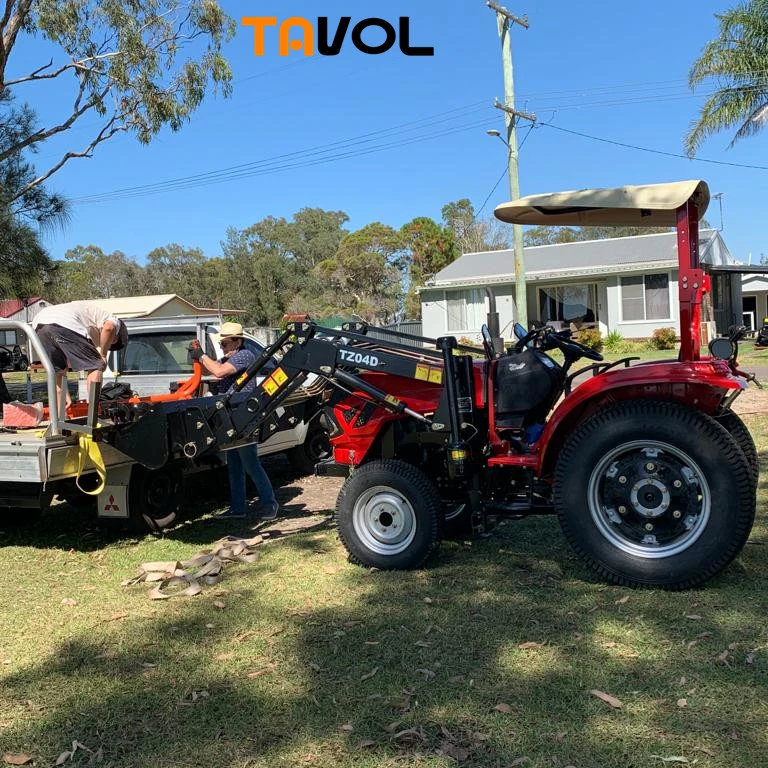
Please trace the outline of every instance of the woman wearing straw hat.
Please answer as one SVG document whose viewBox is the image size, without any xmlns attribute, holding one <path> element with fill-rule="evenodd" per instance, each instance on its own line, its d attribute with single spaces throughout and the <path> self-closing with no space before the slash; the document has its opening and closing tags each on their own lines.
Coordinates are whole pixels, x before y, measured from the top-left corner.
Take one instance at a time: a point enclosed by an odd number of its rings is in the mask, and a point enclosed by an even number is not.
<svg viewBox="0 0 768 768">
<path fill-rule="evenodd" d="M 276 518 L 279 508 L 272 485 L 258 457 L 257 444 L 253 443 L 226 451 L 230 490 L 230 508 L 217 516 L 225 519 L 246 517 L 246 473 L 251 477 L 257 489 L 262 507 L 260 517 L 268 521 Z M 220 344 L 225 355 L 218 361 L 210 357 L 198 348 L 190 351 L 192 357 L 198 359 L 205 370 L 220 379 L 219 392 L 223 394 L 232 391 L 237 377 L 255 361 L 255 355 L 243 346 L 243 331 L 241 323 L 227 322 L 220 327 Z M 256 379 L 252 378 L 241 391 L 249 392 L 256 386 Z"/>
</svg>

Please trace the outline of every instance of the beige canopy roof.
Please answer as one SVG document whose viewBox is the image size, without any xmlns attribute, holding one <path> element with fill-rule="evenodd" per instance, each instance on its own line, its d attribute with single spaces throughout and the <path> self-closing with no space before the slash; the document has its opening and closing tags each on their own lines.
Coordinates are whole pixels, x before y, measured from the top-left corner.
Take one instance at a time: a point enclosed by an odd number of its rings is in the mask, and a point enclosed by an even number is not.
<svg viewBox="0 0 768 768">
<path fill-rule="evenodd" d="M 700 219 L 709 205 L 710 194 L 706 182 L 698 180 L 687 181 L 615 188 L 578 190 L 529 196 L 499 205 L 495 210 L 496 218 L 506 222 L 520 224 L 561 226 L 565 225 L 588 226 L 645 226 L 649 227 L 672 226 L 676 224 L 676 210 L 691 199 L 697 206 Z"/>
</svg>

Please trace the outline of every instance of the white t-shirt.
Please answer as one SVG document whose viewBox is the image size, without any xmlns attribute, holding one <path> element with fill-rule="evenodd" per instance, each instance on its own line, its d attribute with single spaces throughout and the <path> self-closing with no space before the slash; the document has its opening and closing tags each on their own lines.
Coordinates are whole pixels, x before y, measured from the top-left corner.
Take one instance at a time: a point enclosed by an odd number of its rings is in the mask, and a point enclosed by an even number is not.
<svg viewBox="0 0 768 768">
<path fill-rule="evenodd" d="M 95 346 L 99 346 L 101 329 L 108 320 L 114 324 L 115 329 L 119 329 L 120 320 L 111 315 L 109 311 L 89 301 L 76 301 L 46 307 L 37 314 L 33 322 L 33 327 L 36 328 L 41 325 L 55 324 L 73 331 L 91 339 Z"/>
</svg>

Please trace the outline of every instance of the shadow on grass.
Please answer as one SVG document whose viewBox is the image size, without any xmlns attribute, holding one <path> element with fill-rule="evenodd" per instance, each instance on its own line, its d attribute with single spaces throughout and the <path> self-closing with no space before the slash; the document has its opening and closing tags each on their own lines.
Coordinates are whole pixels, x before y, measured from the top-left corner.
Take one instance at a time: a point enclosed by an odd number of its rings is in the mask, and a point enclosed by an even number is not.
<svg viewBox="0 0 768 768">
<path fill-rule="evenodd" d="M 505 538 L 465 544 L 446 543 L 424 572 L 375 572 L 339 563 L 338 553 L 307 546 L 307 539 L 289 537 L 254 566 L 229 572 L 227 610 L 217 611 L 206 597 L 162 604 L 152 612 L 80 634 L 48 656 L 7 672 L 3 680 L 6 714 L 15 714 L 16 725 L 3 731 L 2 750 L 25 751 L 50 764 L 75 738 L 92 749 L 103 746 L 106 765 L 132 767 L 312 765 L 316 766 L 455 765 L 452 754 L 464 765 L 496 768 L 527 756 L 526 766 L 646 766 L 663 757 L 684 755 L 701 765 L 763 765 L 768 757 L 764 732 L 767 679 L 762 663 L 744 663 L 746 654 L 765 642 L 764 562 L 754 552 L 704 589 L 681 594 L 622 590 L 587 581 L 581 564 L 570 555 L 551 520 L 527 520 L 505 527 Z M 322 568 L 334 569 L 331 593 L 304 583 Z M 594 688 L 620 698 L 624 706 L 616 710 L 589 693 Z M 261 587 L 277 561 L 281 578 Z"/>
</svg>

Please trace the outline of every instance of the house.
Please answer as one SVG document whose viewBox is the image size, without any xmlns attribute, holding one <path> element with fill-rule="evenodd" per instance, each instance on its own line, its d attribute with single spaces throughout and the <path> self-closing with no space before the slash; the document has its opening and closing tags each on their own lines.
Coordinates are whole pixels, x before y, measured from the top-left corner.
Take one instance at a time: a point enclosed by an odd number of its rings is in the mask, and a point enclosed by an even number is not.
<svg viewBox="0 0 768 768">
<path fill-rule="evenodd" d="M 176 294 L 160 294 L 158 295 L 119 297 L 91 300 L 95 304 L 105 308 L 118 318 L 140 318 L 209 315 L 233 315 L 246 314 L 241 310 L 214 308 L 200 308 Z"/>
<path fill-rule="evenodd" d="M 560 327 L 574 323 L 598 328 L 603 335 L 616 330 L 625 338 L 648 338 L 657 327 L 674 327 L 679 334 L 677 253 L 676 232 L 540 246 L 524 248 L 528 322 L 538 320 Z M 452 335 L 478 341 L 480 328 L 487 316 L 486 288 L 494 293 L 502 337 L 510 338 L 515 317 L 514 297 L 515 293 L 514 258 L 511 250 L 465 254 L 436 274 L 420 291 L 424 336 Z M 741 320 L 741 288 L 738 272 L 751 269 L 732 257 L 718 231 L 709 229 L 700 231 L 700 261 L 713 276 L 711 316 L 720 331 Z"/>
<path fill-rule="evenodd" d="M 768 315 L 768 274 L 760 274 L 750 273 L 743 275 L 742 281 L 743 311 L 743 323 L 753 329 L 760 328 Z"/>
<path fill-rule="evenodd" d="M 0 301 L 0 320 L 11 320 L 23 322 L 32 322 L 39 311 L 52 304 L 38 295 L 33 297 L 8 299 Z M 14 329 L 0 329 L 0 345 L 13 346 L 17 344 L 21 345 L 25 343 L 24 334 Z"/>
</svg>

